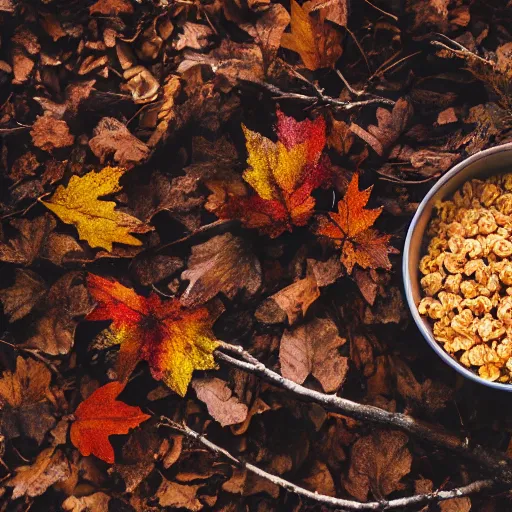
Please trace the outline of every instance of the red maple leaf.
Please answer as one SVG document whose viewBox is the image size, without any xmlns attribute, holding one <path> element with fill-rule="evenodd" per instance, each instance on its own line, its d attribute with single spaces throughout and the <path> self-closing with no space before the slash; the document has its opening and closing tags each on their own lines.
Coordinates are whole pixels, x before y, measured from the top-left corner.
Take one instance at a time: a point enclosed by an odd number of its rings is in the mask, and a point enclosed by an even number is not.
<svg viewBox="0 0 512 512">
<path fill-rule="evenodd" d="M 120 434 L 126 434 L 130 429 L 134 428 L 151 417 L 150 415 L 143 413 L 139 407 L 130 406 L 123 402 L 115 400 L 124 388 L 124 383 L 115 381 L 101 387 L 92 393 L 86 400 L 79 404 L 74 414 L 75 419 L 71 426 L 70 435 L 71 441 L 83 456 L 93 455 L 108 463 L 114 463 L 114 451 L 109 439 L 109 435 Z"/>
</svg>

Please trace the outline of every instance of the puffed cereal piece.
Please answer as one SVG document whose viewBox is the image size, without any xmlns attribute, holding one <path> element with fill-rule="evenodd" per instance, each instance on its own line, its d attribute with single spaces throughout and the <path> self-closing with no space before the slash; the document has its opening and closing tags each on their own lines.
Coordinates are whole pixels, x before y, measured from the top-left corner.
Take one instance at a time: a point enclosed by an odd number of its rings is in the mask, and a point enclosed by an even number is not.
<svg viewBox="0 0 512 512">
<path fill-rule="evenodd" d="M 434 323 L 433 327 L 433 331 L 434 337 L 438 342 L 446 343 L 450 343 L 457 335 L 450 326 L 445 325 L 444 319 L 449 317 L 444 317 Z"/>
<path fill-rule="evenodd" d="M 455 336 L 452 340 L 445 343 L 444 348 L 448 353 L 455 353 L 461 351 L 461 350 L 466 351 L 470 349 L 474 346 L 480 342 L 479 338 L 475 334 L 471 336 Z"/>
<path fill-rule="evenodd" d="M 480 316 L 490 312 L 493 306 L 491 300 L 487 297 L 483 296 L 479 296 L 473 299 L 465 299 L 460 303 L 460 307 L 465 308 L 469 308 L 475 315 Z"/>
<path fill-rule="evenodd" d="M 442 238 L 438 236 L 434 237 L 433 237 L 429 243 L 428 248 L 428 253 L 436 256 L 447 249 L 448 245 L 446 238 Z"/>
<path fill-rule="evenodd" d="M 503 214 L 506 215 L 511 215 L 512 213 L 512 194 L 508 193 L 504 194 L 503 194 L 497 199 L 496 204 L 497 209 Z"/>
<path fill-rule="evenodd" d="M 456 294 L 459 294 L 460 290 L 460 286 L 462 281 L 462 274 L 451 274 L 447 275 L 444 281 L 443 288 L 448 292 Z"/>
<path fill-rule="evenodd" d="M 418 310 L 421 315 L 426 315 L 433 319 L 439 320 L 444 316 L 445 312 L 443 305 L 437 300 L 430 297 L 424 297 L 420 302 L 418 306 Z"/>
<path fill-rule="evenodd" d="M 497 345 L 496 350 L 498 356 L 502 361 L 506 361 L 512 357 L 512 341 L 510 338 L 506 337 Z"/>
<path fill-rule="evenodd" d="M 495 242 L 492 247 L 492 251 L 498 256 L 502 258 L 506 258 L 512 255 L 512 243 L 508 240 L 502 239 Z"/>
<path fill-rule="evenodd" d="M 454 221 L 452 222 L 446 226 L 446 233 L 448 237 L 451 237 L 456 235 L 460 236 L 464 238 L 466 235 L 465 229 L 461 223 Z"/>
<path fill-rule="evenodd" d="M 448 239 L 448 247 L 450 251 L 454 254 L 458 254 L 465 255 L 466 251 L 464 251 L 465 245 L 465 238 L 457 234 L 455 234 Z"/>
<path fill-rule="evenodd" d="M 434 272 L 426 275 L 421 279 L 420 283 L 423 290 L 427 296 L 433 296 L 441 290 L 443 286 L 443 276 L 438 272 Z"/>
<path fill-rule="evenodd" d="M 512 357 L 508 359 L 505 366 L 506 366 L 507 370 L 512 374 Z"/>
<path fill-rule="evenodd" d="M 479 232 L 478 221 L 480 217 L 480 210 L 476 209 L 467 209 L 461 217 L 460 221 L 464 228 L 467 237 L 476 236 Z"/>
<path fill-rule="evenodd" d="M 440 201 L 434 205 L 437 210 L 437 214 L 440 219 L 444 222 L 449 223 L 453 221 L 457 210 L 455 203 L 452 201 Z"/>
<path fill-rule="evenodd" d="M 500 360 L 495 350 L 485 344 L 478 344 L 473 347 L 467 351 L 469 361 L 471 365 L 476 366 L 481 366 L 488 363 L 499 363 Z"/>
<path fill-rule="evenodd" d="M 495 184 L 489 183 L 485 183 L 482 188 L 480 195 L 480 201 L 484 206 L 489 207 L 497 200 L 500 195 L 501 191 Z"/>
<path fill-rule="evenodd" d="M 478 240 L 470 238 L 464 239 L 464 247 L 463 251 L 472 259 L 477 258 L 482 255 L 483 249 L 481 244 Z"/>
<path fill-rule="evenodd" d="M 439 300 L 443 306 L 445 313 L 458 308 L 462 300 L 462 298 L 458 295 L 444 291 L 440 291 L 438 295 Z"/>
<path fill-rule="evenodd" d="M 466 263 L 466 256 L 463 254 L 444 253 L 444 262 L 443 260 L 444 267 L 447 271 L 453 274 L 461 273 L 464 271 Z"/>
<path fill-rule="evenodd" d="M 482 249 L 482 255 L 485 257 L 489 256 L 492 251 L 495 244 L 499 241 L 504 240 L 504 238 L 496 233 L 493 233 L 485 236 L 479 235 L 478 234 L 477 239 L 481 245 Z"/>
<path fill-rule="evenodd" d="M 499 302 L 497 306 L 497 315 L 498 319 L 502 321 L 506 326 L 512 326 L 512 296 L 505 296 L 507 297 L 500 298 Z"/>
<path fill-rule="evenodd" d="M 487 313 L 479 321 L 477 330 L 480 337 L 485 342 L 498 339 L 504 336 L 506 331 L 505 327 L 502 321 L 494 319 L 491 314 Z"/>
<path fill-rule="evenodd" d="M 471 334 L 476 329 L 472 329 L 474 317 L 473 312 L 469 309 L 463 309 L 460 313 L 455 315 L 452 319 L 450 325 L 453 330 L 459 334 L 466 335 Z"/>
<path fill-rule="evenodd" d="M 503 175 L 501 180 L 503 188 L 508 191 L 512 191 L 512 174 L 510 173 Z"/>
<path fill-rule="evenodd" d="M 486 210 L 482 210 L 480 217 L 478 221 L 478 232 L 484 235 L 488 235 L 494 232 L 499 228 L 494 217 L 491 212 Z"/>
<path fill-rule="evenodd" d="M 478 270 L 483 269 L 487 266 L 486 265 L 483 259 L 473 259 L 475 260 L 470 260 L 466 262 L 464 270 L 464 274 L 469 277 L 470 276 L 476 272 Z"/>
<path fill-rule="evenodd" d="M 498 228 L 497 233 L 506 236 L 509 234 L 509 229 L 511 225 L 510 217 L 502 213 L 498 210 L 496 208 L 492 207 L 490 211 L 493 215 L 495 220 L 499 227 Z"/>
<path fill-rule="evenodd" d="M 484 379 L 488 381 L 495 381 L 499 379 L 501 374 L 500 368 L 494 364 L 490 363 L 482 365 L 479 369 L 479 376 Z"/>
<path fill-rule="evenodd" d="M 465 298 L 472 299 L 478 296 L 483 296 L 490 297 L 492 293 L 485 287 L 473 280 L 465 280 L 460 285 L 460 291 Z"/>
</svg>

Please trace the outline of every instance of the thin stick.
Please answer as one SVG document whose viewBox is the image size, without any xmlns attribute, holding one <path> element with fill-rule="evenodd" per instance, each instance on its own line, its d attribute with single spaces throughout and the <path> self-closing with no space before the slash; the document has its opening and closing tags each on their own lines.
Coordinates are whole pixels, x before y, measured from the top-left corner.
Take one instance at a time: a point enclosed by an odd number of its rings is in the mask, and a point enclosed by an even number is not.
<svg viewBox="0 0 512 512">
<path fill-rule="evenodd" d="M 391 105 L 396 103 L 392 100 L 387 98 L 379 97 L 372 98 L 365 100 L 351 102 L 347 101 L 344 101 L 325 95 L 320 89 L 316 88 L 316 95 L 314 96 L 291 92 L 286 92 L 271 84 L 263 82 L 250 82 L 258 85 L 272 94 L 273 94 L 275 99 L 291 99 L 311 104 L 316 104 L 329 105 L 337 109 L 346 110 L 377 103 Z"/>
<path fill-rule="evenodd" d="M 378 11 L 385 15 L 390 17 L 391 18 L 395 21 L 398 21 L 398 17 L 394 15 L 383 10 L 368 0 L 364 0 L 366 3 Z"/>
<path fill-rule="evenodd" d="M 386 510 L 405 507 L 410 505 L 428 502 L 445 500 L 479 492 L 485 489 L 489 489 L 496 485 L 492 480 L 482 480 L 476 481 L 466 486 L 449 491 L 439 491 L 390 500 L 383 500 L 376 502 L 369 502 L 361 503 L 356 501 L 333 497 L 308 490 L 280 477 L 267 472 L 252 464 L 236 457 L 226 450 L 210 441 L 204 436 L 193 430 L 184 424 L 179 424 L 165 417 L 161 417 L 160 426 L 168 427 L 188 437 L 196 440 L 212 452 L 223 457 L 236 466 L 244 469 L 292 493 L 299 495 L 316 503 L 320 503 L 332 507 L 341 507 L 346 510 Z"/>
<path fill-rule="evenodd" d="M 399 429 L 418 438 L 455 453 L 475 463 L 507 484 L 512 484 L 512 460 L 504 455 L 489 448 L 478 445 L 471 445 L 465 440 L 456 435 L 402 413 L 394 413 L 374 406 L 360 404 L 333 394 L 325 394 L 302 386 L 282 376 L 268 368 L 241 347 L 225 343 L 221 343 L 220 349 L 216 350 L 216 357 L 230 365 L 259 376 L 268 382 L 280 388 L 291 392 L 297 399 L 307 402 L 314 402 L 330 410 L 353 417 L 358 420 L 380 424 L 389 427 Z M 243 358 L 244 362 L 221 351 L 234 353 Z"/>
</svg>

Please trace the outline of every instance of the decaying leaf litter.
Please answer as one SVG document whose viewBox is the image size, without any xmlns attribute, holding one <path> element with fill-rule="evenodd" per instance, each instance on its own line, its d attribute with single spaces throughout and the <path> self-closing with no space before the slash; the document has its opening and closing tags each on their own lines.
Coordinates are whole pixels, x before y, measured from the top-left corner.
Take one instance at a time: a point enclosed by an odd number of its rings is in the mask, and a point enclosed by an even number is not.
<svg viewBox="0 0 512 512">
<path fill-rule="evenodd" d="M 431 185 L 459 160 L 487 147 L 510 140 L 511 8 L 507 1 L 447 0 L 288 2 L 104 0 L 83 2 L 0 0 L 0 132 L 1 140 L 0 233 L 1 289 L 0 466 L 2 510 L 110 511 L 115 510 L 299 510 L 335 508 L 346 510 L 508 510 L 511 479 L 509 398 L 460 379 L 430 352 L 410 320 L 401 295 L 400 256 L 408 221 Z"/>
</svg>

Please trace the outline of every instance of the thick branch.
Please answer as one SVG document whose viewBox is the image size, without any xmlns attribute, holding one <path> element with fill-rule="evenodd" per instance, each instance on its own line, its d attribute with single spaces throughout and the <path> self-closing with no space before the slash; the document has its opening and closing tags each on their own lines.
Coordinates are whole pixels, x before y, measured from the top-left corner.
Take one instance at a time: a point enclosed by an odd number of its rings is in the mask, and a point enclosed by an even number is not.
<svg viewBox="0 0 512 512">
<path fill-rule="evenodd" d="M 439 491 L 390 500 L 382 500 L 378 502 L 361 502 L 328 496 L 308 490 L 280 477 L 267 472 L 256 466 L 234 456 L 226 450 L 215 444 L 202 435 L 186 426 L 174 422 L 162 416 L 160 425 L 169 427 L 178 432 L 196 440 L 211 451 L 225 458 L 233 464 L 257 475 L 292 493 L 296 494 L 311 501 L 332 507 L 336 507 L 348 510 L 386 510 L 406 507 L 411 505 L 434 501 L 440 501 L 468 495 L 492 488 L 496 484 L 491 480 L 482 480 L 476 481 L 466 486 L 449 491 Z"/>
<path fill-rule="evenodd" d="M 221 347 L 216 353 L 217 358 L 231 365 L 243 370 L 257 375 L 273 385 L 291 392 L 300 400 L 308 402 L 314 402 L 330 410 L 335 411 L 362 421 L 367 421 L 402 430 L 423 440 L 453 452 L 477 464 L 503 482 L 512 485 L 512 460 L 493 450 L 477 445 L 472 445 L 465 439 L 405 414 L 390 412 L 374 406 L 360 404 L 338 396 L 325 394 L 302 386 L 282 376 L 266 367 L 266 366 L 240 347 L 228 344 L 222 342 Z M 245 361 L 239 360 L 219 350 L 230 351 L 242 357 Z"/>
</svg>

